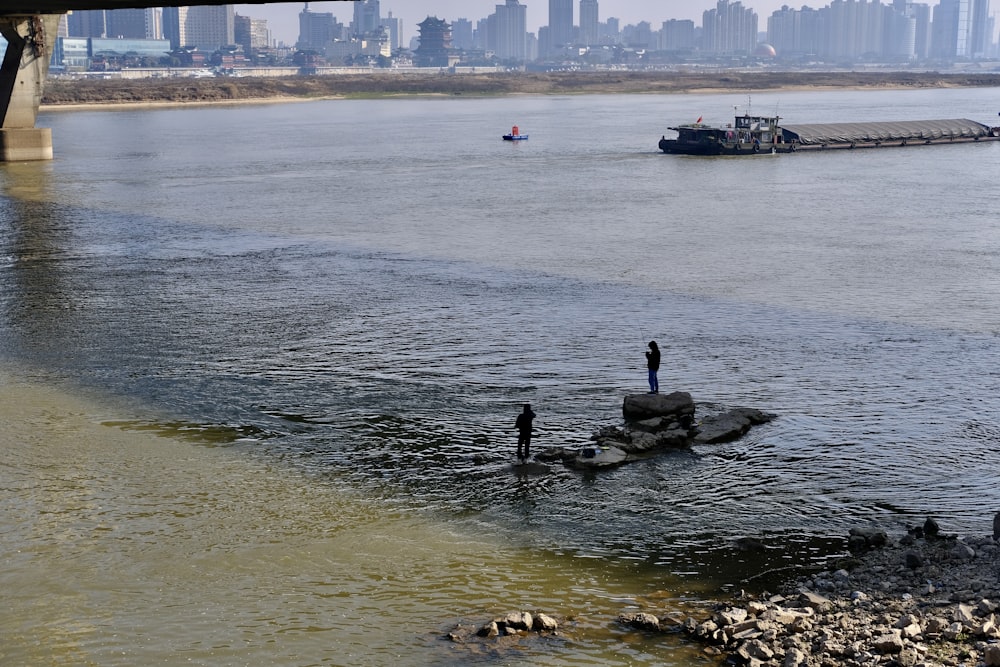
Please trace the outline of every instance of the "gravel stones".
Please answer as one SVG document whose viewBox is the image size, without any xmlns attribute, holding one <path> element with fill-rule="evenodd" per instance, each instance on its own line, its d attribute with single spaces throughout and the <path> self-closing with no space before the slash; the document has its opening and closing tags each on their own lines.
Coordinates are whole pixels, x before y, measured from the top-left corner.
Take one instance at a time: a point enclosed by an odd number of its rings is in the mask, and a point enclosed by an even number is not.
<svg viewBox="0 0 1000 667">
<path fill-rule="evenodd" d="M 675 626 L 660 620 L 662 630 L 677 630 L 725 655 L 728 664 L 768 667 L 1000 667 L 1000 621 L 997 614 L 1000 597 L 1000 548 L 992 537 L 962 538 L 942 534 L 936 521 L 928 520 L 923 526 L 896 540 L 881 531 L 851 530 L 853 556 L 823 572 L 789 583 L 780 594 L 764 593 L 718 604 L 707 619 L 687 618 Z"/>
</svg>

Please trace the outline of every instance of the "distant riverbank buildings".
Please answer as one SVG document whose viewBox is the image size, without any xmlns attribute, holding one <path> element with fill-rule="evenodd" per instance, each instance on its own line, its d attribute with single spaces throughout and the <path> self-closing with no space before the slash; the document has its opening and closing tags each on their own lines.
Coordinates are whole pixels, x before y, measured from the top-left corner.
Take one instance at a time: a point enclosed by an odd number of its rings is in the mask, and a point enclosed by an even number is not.
<svg viewBox="0 0 1000 667">
<path fill-rule="evenodd" d="M 690 20 L 670 19 L 662 22 L 657 30 L 648 22 L 620 27 L 616 17 L 601 21 L 599 0 L 578 0 L 578 21 L 574 22 L 574 0 L 547 0 L 549 24 L 540 28 L 537 39 L 525 26 L 526 5 L 517 0 L 497 4 L 495 13 L 475 23 L 464 17 L 454 20 L 454 50 L 460 54 L 459 64 L 484 56 L 499 64 L 557 68 L 578 64 L 669 65 L 683 63 L 782 62 L 791 66 L 824 62 L 840 65 L 856 62 L 930 62 L 936 65 L 997 58 L 1000 54 L 995 39 L 995 19 L 990 16 L 989 0 L 940 0 L 936 5 L 900 0 L 834 0 L 821 9 L 782 7 L 764 20 L 741 0 L 718 0 L 715 7 L 703 12 L 700 27 Z"/>
<path fill-rule="evenodd" d="M 783 7 L 764 19 L 742 0 L 717 0 L 716 6 L 702 13 L 700 26 L 693 20 L 669 18 L 655 27 L 648 21 L 622 26 L 616 17 L 601 18 L 599 0 L 530 0 L 548 3 L 548 24 L 539 28 L 537 36 L 527 27 L 527 5 L 519 0 L 501 0 L 490 15 L 481 19 L 427 17 L 418 22 L 382 14 L 379 0 L 355 0 L 346 24 L 329 12 L 311 11 L 307 1 L 299 14 L 299 35 L 294 47 L 275 48 L 265 21 L 235 14 L 233 5 L 75 11 L 62 24 L 52 63 L 53 71 L 142 67 L 248 63 L 306 67 L 470 67 L 554 69 L 609 66 L 646 67 L 769 65 L 792 67 L 831 64 L 839 66 L 861 63 L 911 63 L 938 67 L 999 58 L 995 22 L 988 0 L 939 0 L 934 5 L 906 0 L 833 0 L 820 9 Z M 404 30 L 410 25 L 417 33 L 404 45 Z"/>
<path fill-rule="evenodd" d="M 943 0 L 933 7 L 926 4 L 895 0 L 890 4 L 849 0 L 835 0 L 819 11 L 804 7 L 800 11 L 783 7 L 768 19 L 768 41 L 777 51 L 787 57 L 816 55 L 824 58 L 838 60 L 878 59 L 891 61 L 910 60 L 930 60 L 946 62 L 977 60 L 997 57 L 997 48 L 993 41 L 994 19 L 989 16 L 989 0 Z"/>
</svg>

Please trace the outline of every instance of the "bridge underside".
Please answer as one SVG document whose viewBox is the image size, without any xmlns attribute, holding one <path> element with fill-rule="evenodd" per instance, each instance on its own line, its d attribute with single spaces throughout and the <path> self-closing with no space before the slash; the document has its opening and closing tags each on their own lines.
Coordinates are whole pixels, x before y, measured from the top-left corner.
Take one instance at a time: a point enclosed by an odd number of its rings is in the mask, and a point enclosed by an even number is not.
<svg viewBox="0 0 1000 667">
<path fill-rule="evenodd" d="M 233 4 L 232 0 L 3 0 L 3 5 L 0 9 L 0 16 L 7 15 L 64 14 L 68 12 L 84 10 L 161 7 L 173 7 L 195 5 L 222 5 Z M 241 0 L 241 4 L 264 4 L 274 2 L 287 2 L 293 0 Z"/>
<path fill-rule="evenodd" d="M 220 5 L 231 4 L 232 0 L 3 0 L 0 9 L 0 34 L 9 42 L 0 67 L 0 161 L 43 160 L 53 158 L 50 128 L 34 128 L 61 16 L 69 12 L 79 10 L 185 6 L 190 5 Z M 241 0 L 247 4 L 262 4 L 273 1 L 286 2 L 291 0 Z"/>
<path fill-rule="evenodd" d="M 22 16 L 0 16 L 0 32 L 8 43 L 0 69 L 0 161 L 43 160 L 52 158 L 51 129 L 34 127 L 54 42 L 58 28 L 60 14 Z"/>
</svg>

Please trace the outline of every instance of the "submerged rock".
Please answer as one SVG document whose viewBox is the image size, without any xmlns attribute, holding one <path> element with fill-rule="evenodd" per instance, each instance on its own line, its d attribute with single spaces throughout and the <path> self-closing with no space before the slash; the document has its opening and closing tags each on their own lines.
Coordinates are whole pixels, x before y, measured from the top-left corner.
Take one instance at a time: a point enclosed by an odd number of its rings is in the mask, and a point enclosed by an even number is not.
<svg viewBox="0 0 1000 667">
<path fill-rule="evenodd" d="M 736 408 L 727 412 L 704 418 L 698 426 L 694 441 L 701 444 L 715 444 L 733 441 L 743 436 L 752 426 L 766 423 L 774 419 L 774 415 L 750 408 Z"/>
<path fill-rule="evenodd" d="M 477 628 L 463 624 L 459 624 L 445 634 L 445 638 L 455 643 L 484 642 L 508 642 L 515 641 L 519 638 L 536 635 L 555 635 L 559 628 L 559 623 L 551 616 L 541 612 L 515 611 L 484 623 Z"/>
</svg>

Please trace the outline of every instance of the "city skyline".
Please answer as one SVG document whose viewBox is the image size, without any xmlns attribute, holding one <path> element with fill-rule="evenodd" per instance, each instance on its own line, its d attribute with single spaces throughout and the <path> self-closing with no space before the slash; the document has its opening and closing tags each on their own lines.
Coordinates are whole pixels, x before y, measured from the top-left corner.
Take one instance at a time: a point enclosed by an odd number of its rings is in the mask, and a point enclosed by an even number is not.
<svg viewBox="0 0 1000 667">
<path fill-rule="evenodd" d="M 380 0 L 380 11 L 384 18 L 391 11 L 393 16 L 403 20 L 404 37 L 406 41 L 418 34 L 417 24 L 429 15 L 450 21 L 465 17 L 474 23 L 495 12 L 497 5 L 503 5 L 505 0 Z M 599 0 L 599 19 L 604 22 L 609 17 L 619 18 L 622 26 L 648 20 L 656 30 L 661 23 L 671 19 L 690 19 L 700 26 L 703 12 L 717 7 L 715 0 Z M 304 7 L 304 1 L 259 5 L 235 4 L 237 14 L 267 19 L 272 38 L 293 45 L 298 37 L 298 15 Z M 527 30 L 537 35 L 539 27 L 548 24 L 549 0 L 519 0 L 526 8 Z M 310 11 L 332 13 L 343 23 L 348 24 L 353 18 L 352 2 L 309 1 Z M 794 2 L 787 0 L 740 0 L 744 6 L 754 10 L 763 19 L 785 5 L 798 9 L 804 4 L 801 0 Z M 579 0 L 572 0 L 574 15 L 574 25 L 579 25 Z M 828 4 L 829 0 L 823 0 L 813 5 L 819 7 Z M 930 0 L 930 4 L 936 4 L 937 0 Z"/>
</svg>

